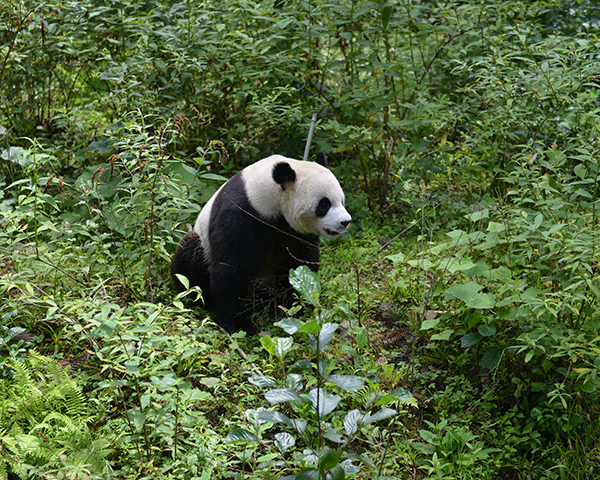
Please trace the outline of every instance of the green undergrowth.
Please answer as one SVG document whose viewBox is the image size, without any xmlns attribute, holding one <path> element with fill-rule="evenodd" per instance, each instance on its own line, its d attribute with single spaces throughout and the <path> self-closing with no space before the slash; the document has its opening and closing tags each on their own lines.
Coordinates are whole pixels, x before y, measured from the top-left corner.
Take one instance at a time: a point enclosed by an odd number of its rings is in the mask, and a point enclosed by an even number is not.
<svg viewBox="0 0 600 480">
<path fill-rule="evenodd" d="M 600 128 L 597 6 L 590 0 L 550 0 L 542 2 L 309 1 L 157 2 L 44 1 L 12 0 L 0 9 L 0 477 L 9 479 L 144 478 L 213 479 L 291 478 L 300 479 L 599 479 L 600 331 L 599 175 Z M 339 241 L 322 241 L 322 264 L 317 278 L 299 270 L 291 273 L 299 304 L 273 318 L 257 318 L 262 336 L 227 335 L 187 301 L 196 291 L 176 296 L 169 277 L 169 263 L 178 242 L 212 193 L 237 170 L 273 152 L 301 158 L 311 117 L 318 113 L 312 151 L 325 150 L 345 192 L 354 224 Z"/>
<path fill-rule="evenodd" d="M 135 116 L 110 128 L 105 141 L 108 160 L 71 181 L 45 172 L 53 154 L 36 144 L 21 152 L 26 176 L 3 189 L 0 275 L 2 376 L 0 469 L 12 478 L 298 478 L 561 478 L 578 471 L 579 478 L 592 478 L 598 471 L 598 262 L 595 202 L 584 193 L 596 190 L 596 157 L 579 147 L 585 167 L 549 182 L 536 175 L 536 168 L 556 169 L 556 151 L 541 151 L 535 164 L 524 158 L 520 169 L 506 176 L 507 192 L 504 201 L 442 207 L 427 200 L 428 190 L 405 184 L 406 203 L 414 210 L 400 233 L 385 225 L 349 234 L 337 242 L 325 242 L 319 279 L 303 270 L 290 273 L 300 301 L 277 324 L 258 318 L 265 331 L 260 337 L 227 336 L 200 311 L 190 309 L 186 297 L 197 295 L 194 290 L 175 296 L 168 277 L 169 258 L 204 199 L 224 180 L 207 170 L 207 159 L 225 154 L 218 143 L 189 157 L 179 157 L 180 125 L 175 122 Z M 436 227 L 435 217 L 454 210 L 454 220 L 443 229 Z M 439 183 L 454 182 L 452 175 L 438 176 Z"/>
</svg>

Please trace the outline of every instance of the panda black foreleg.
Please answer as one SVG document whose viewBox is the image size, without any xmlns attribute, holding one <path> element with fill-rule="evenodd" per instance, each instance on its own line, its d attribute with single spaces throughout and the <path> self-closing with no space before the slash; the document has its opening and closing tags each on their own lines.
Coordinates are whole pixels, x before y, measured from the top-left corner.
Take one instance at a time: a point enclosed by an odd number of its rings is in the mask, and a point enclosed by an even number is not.
<svg viewBox="0 0 600 480">
<path fill-rule="evenodd" d="M 250 335 L 255 333 L 256 331 L 251 319 L 251 311 L 253 310 L 248 308 L 248 298 L 251 290 L 252 284 L 251 276 L 229 265 L 223 264 L 213 265 L 211 269 L 211 292 L 215 305 L 215 321 L 228 332 L 232 333 L 240 330 L 244 330 Z"/>
<path fill-rule="evenodd" d="M 297 297 L 294 289 L 289 281 L 289 272 L 301 266 L 306 266 L 312 271 L 316 273 L 318 271 L 320 258 L 319 245 L 319 237 L 316 235 L 307 235 L 301 236 L 297 233 L 292 236 L 289 235 L 279 238 L 279 244 L 284 246 L 283 250 L 284 254 L 280 261 L 279 268 L 280 274 L 279 289 L 281 293 L 279 297 L 279 301 L 285 308 L 290 308 Z"/>
</svg>

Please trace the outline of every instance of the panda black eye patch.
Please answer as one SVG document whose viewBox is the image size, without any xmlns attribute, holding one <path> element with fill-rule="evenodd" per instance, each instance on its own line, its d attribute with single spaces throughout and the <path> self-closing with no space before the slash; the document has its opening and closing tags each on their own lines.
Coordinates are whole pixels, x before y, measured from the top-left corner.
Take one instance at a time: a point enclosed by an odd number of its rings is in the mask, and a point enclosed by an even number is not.
<svg viewBox="0 0 600 480">
<path fill-rule="evenodd" d="M 315 215 L 318 217 L 324 217 L 327 213 L 329 210 L 331 206 L 331 202 L 328 198 L 324 197 L 319 202 L 315 211 Z"/>
</svg>

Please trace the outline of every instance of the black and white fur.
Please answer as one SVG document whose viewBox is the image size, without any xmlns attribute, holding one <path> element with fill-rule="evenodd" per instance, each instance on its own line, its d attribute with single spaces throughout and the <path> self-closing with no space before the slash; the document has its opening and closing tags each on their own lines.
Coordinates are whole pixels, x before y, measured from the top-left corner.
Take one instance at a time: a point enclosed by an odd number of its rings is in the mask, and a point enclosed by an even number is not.
<svg viewBox="0 0 600 480">
<path fill-rule="evenodd" d="M 192 231 L 183 237 L 172 261 L 171 272 L 178 292 L 184 288 L 174 274 L 182 274 L 189 280 L 190 286 L 200 286 L 205 308 L 214 313 L 214 318 L 222 327 L 231 332 L 242 329 L 252 333 L 254 329 L 250 318 L 253 290 L 256 286 L 260 290 L 289 288 L 289 270 L 304 264 L 316 272 L 319 262 L 319 236 L 334 238 L 345 232 L 352 218 L 344 208 L 345 198 L 339 183 L 327 166 L 326 155 L 319 153 L 316 162 L 307 162 L 290 159 L 279 155 L 273 155 L 245 168 L 225 183 L 204 206 Z"/>
</svg>

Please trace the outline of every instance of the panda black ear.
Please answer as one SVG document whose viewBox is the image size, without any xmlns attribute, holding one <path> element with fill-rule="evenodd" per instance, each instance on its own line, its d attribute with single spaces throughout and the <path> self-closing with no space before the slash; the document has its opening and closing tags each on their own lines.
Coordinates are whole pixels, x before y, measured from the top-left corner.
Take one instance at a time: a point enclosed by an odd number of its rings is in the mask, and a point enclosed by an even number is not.
<svg viewBox="0 0 600 480">
<path fill-rule="evenodd" d="M 279 162 L 273 167 L 273 171 L 272 175 L 275 182 L 281 185 L 282 189 L 285 190 L 285 183 L 294 182 L 296 178 L 296 173 L 292 168 L 289 163 L 283 162 Z"/>
<path fill-rule="evenodd" d="M 324 152 L 321 151 L 317 153 L 316 159 L 316 163 L 321 165 L 325 167 L 326 168 L 328 168 L 328 163 L 327 158 Z"/>
</svg>

